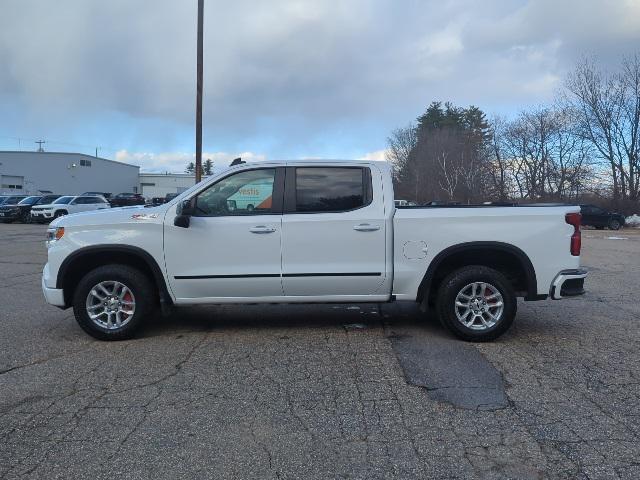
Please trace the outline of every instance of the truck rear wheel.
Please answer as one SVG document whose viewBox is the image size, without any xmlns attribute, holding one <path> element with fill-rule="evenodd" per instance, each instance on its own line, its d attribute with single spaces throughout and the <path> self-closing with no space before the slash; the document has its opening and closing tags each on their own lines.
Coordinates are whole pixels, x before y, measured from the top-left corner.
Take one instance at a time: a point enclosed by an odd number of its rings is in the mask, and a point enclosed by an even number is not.
<svg viewBox="0 0 640 480">
<path fill-rule="evenodd" d="M 81 328 L 90 335 L 100 340 L 121 340 L 131 338 L 143 322 L 145 317 L 153 311 L 156 295 L 151 282 L 145 274 L 134 268 L 124 265 L 107 265 L 96 268 L 85 275 L 80 281 L 74 293 L 73 300 L 74 315 Z"/>
<path fill-rule="evenodd" d="M 502 335 L 512 325 L 517 309 L 517 300 L 511 284 L 500 272 L 484 266 L 468 266 L 455 271 L 448 275 L 443 281 L 439 289 L 437 297 L 437 311 L 441 323 L 457 337 L 469 341 L 490 341 Z"/>
</svg>

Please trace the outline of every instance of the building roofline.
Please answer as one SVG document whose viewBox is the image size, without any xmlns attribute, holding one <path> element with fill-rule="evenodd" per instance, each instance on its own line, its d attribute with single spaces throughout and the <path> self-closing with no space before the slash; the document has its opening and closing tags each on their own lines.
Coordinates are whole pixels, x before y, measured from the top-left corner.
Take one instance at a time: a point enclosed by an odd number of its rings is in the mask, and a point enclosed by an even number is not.
<svg viewBox="0 0 640 480">
<path fill-rule="evenodd" d="M 94 159 L 101 160 L 118 164 L 138 168 L 142 168 L 138 165 L 135 165 L 127 163 L 95 156 L 82 153 L 78 152 L 61 152 L 47 151 L 43 152 L 33 151 L 24 151 L 0 150 L 0 154 L 5 153 L 31 154 L 44 155 L 48 154 L 67 155 L 76 155 L 86 157 L 90 159 Z"/>
<path fill-rule="evenodd" d="M 140 172 L 140 176 L 175 176 L 186 177 L 195 178 L 195 174 L 182 173 L 164 172 Z"/>
</svg>

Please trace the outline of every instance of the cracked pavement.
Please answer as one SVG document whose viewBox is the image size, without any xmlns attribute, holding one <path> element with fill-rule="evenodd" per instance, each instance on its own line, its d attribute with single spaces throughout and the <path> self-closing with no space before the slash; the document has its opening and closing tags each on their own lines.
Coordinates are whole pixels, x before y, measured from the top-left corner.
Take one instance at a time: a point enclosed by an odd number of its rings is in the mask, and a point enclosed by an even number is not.
<svg viewBox="0 0 640 480">
<path fill-rule="evenodd" d="M 497 342 L 474 345 L 453 340 L 435 321 L 423 318 L 412 305 L 217 306 L 177 310 L 171 317 L 154 319 L 134 341 L 110 343 L 96 342 L 81 331 L 70 313 L 45 304 L 40 291 L 40 272 L 46 258 L 43 225 L 0 225 L 0 306 L 0 479 L 29 478 L 245 478 L 341 478 L 348 479 L 407 478 L 640 478 L 640 303 L 636 300 L 640 279 L 640 230 L 615 232 L 626 240 L 610 240 L 611 232 L 585 230 L 583 263 L 591 269 L 585 297 L 557 302 L 520 303 L 514 327 Z"/>
</svg>

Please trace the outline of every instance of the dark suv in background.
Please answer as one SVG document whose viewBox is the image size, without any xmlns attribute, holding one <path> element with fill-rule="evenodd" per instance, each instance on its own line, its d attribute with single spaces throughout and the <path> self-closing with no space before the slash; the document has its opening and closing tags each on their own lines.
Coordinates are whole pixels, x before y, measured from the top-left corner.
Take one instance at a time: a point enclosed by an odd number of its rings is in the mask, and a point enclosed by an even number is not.
<svg viewBox="0 0 640 480">
<path fill-rule="evenodd" d="M 145 205 L 145 201 L 144 197 L 140 194 L 136 193 L 120 193 L 109 199 L 109 203 L 110 203 L 112 207 L 118 207 L 136 205 Z"/>
<path fill-rule="evenodd" d="M 581 224 L 596 227 L 594 228 L 601 229 L 608 228 L 612 230 L 619 230 L 625 223 L 625 216 L 621 214 L 608 211 L 594 205 L 581 205 L 581 213 L 582 217 Z"/>
<path fill-rule="evenodd" d="M 22 200 L 28 197 L 26 196 L 28 195 L 2 195 L 0 198 L 0 205 L 14 205 L 18 203 Z"/>
<path fill-rule="evenodd" d="M 57 195 L 38 195 L 40 196 L 16 197 L 16 199 L 21 198 L 21 201 L 10 200 L 0 205 L 0 220 L 4 222 L 10 222 L 19 220 L 23 223 L 31 223 L 31 215 L 30 215 L 32 207 L 36 205 L 49 204 L 61 196 Z"/>
</svg>

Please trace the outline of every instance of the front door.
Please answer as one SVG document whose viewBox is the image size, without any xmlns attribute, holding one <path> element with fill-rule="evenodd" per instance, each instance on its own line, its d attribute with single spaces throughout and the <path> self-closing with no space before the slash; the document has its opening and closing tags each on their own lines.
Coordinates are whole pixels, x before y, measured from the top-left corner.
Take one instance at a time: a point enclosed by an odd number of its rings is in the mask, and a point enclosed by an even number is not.
<svg viewBox="0 0 640 480">
<path fill-rule="evenodd" d="M 288 167 L 287 172 L 285 199 L 282 230 L 283 234 L 282 250 L 283 288 L 286 296 L 312 297 L 346 297 L 376 295 L 385 279 L 385 265 L 386 249 L 383 198 L 372 198 L 372 181 L 381 182 L 378 172 L 366 167 L 324 167 Z"/>
<path fill-rule="evenodd" d="M 165 219 L 165 262 L 172 290 L 179 303 L 190 303 L 224 301 L 246 301 L 282 296 L 281 273 L 281 212 L 284 169 L 262 168 L 234 173 L 216 182 L 196 195 L 196 214 L 191 216 L 189 228 L 174 227 L 173 217 Z"/>
</svg>

